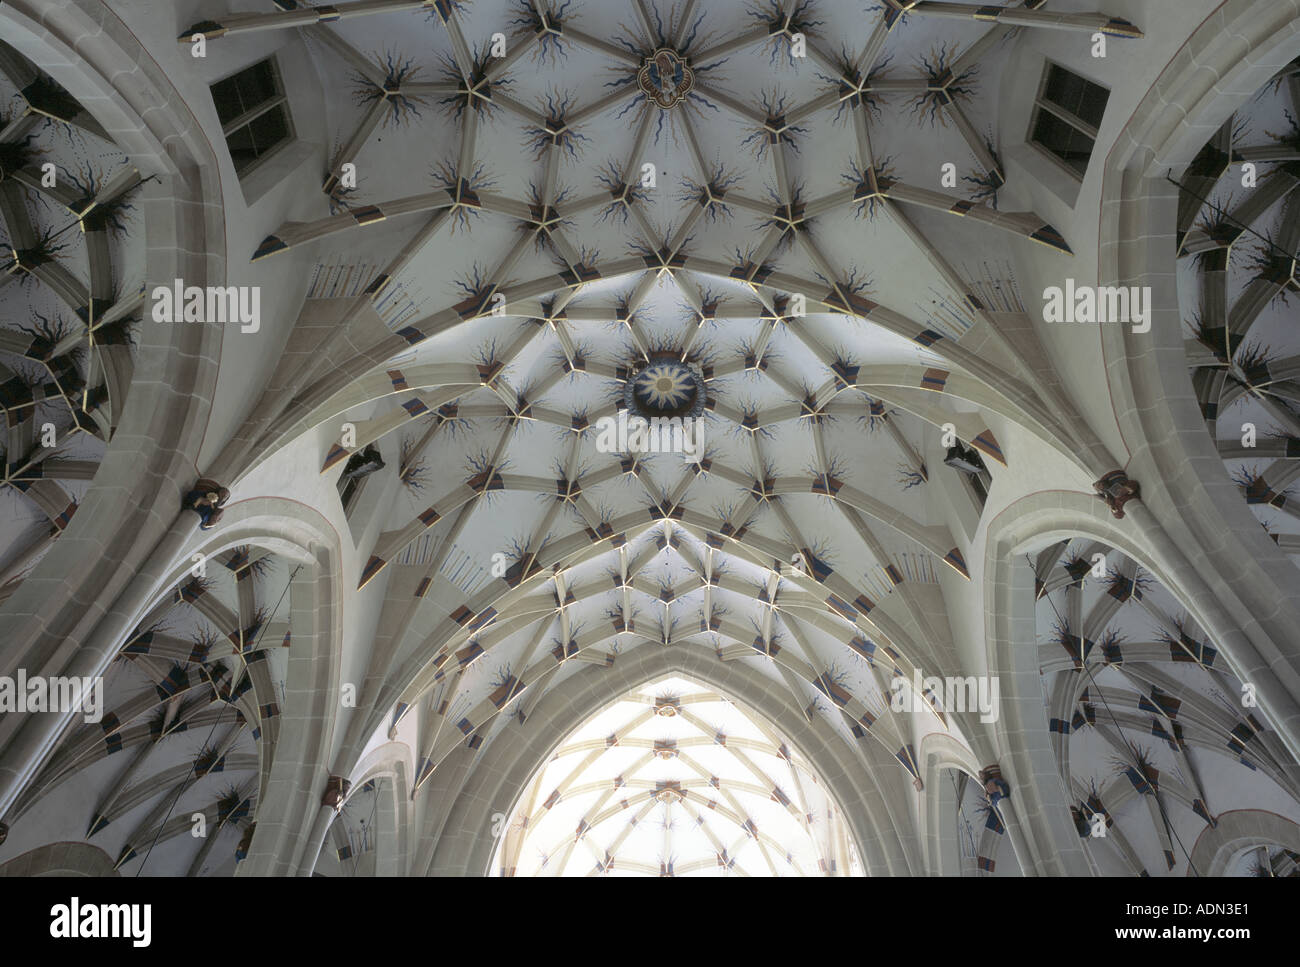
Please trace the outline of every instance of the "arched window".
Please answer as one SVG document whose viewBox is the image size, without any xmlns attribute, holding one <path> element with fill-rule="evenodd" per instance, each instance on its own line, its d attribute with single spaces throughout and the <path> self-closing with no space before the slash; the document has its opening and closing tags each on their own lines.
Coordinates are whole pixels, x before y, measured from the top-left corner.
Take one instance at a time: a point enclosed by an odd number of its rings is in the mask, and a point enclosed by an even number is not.
<svg viewBox="0 0 1300 967">
<path fill-rule="evenodd" d="M 849 830 L 825 785 L 795 748 L 771 724 L 716 692 L 677 676 L 642 685 L 597 713 L 568 735 L 528 784 L 501 834 L 491 871 L 499 875 L 862 875 L 862 869 Z"/>
</svg>

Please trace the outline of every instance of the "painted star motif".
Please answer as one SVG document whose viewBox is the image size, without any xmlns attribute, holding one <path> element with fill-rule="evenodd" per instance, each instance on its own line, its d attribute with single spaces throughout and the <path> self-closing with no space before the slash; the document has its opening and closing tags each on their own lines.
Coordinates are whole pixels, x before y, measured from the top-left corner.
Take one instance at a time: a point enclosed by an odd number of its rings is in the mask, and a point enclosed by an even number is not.
<svg viewBox="0 0 1300 967">
<path fill-rule="evenodd" d="M 694 389 L 694 384 L 690 372 L 683 367 L 677 367 L 666 364 L 657 364 L 649 367 L 637 376 L 635 384 L 637 395 L 646 405 L 663 410 L 677 409 L 687 403 Z"/>
</svg>

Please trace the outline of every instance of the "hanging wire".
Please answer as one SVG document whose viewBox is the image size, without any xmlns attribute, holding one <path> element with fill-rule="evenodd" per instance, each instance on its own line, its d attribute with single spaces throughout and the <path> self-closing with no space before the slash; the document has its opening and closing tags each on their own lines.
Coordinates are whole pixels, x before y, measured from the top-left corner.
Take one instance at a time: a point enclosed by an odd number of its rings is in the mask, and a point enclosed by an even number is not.
<svg viewBox="0 0 1300 967">
<path fill-rule="evenodd" d="M 964 831 L 970 844 L 970 857 L 973 859 L 977 857 L 978 851 L 973 832 L 973 825 L 965 813 L 962 801 L 964 797 L 965 785 L 969 777 L 964 773 L 954 769 L 950 777 L 956 798 L 957 814 L 958 819 L 964 824 Z"/>
<path fill-rule="evenodd" d="M 67 225 L 42 239 L 44 243 L 51 242 L 73 228 L 81 225 L 83 218 L 78 218 Z M 6 263 L 0 266 L 0 273 L 7 273 L 19 264 L 16 255 Z M 158 180 L 157 176 L 152 174 L 141 179 L 137 188 L 151 181 Z M 16 252 L 16 246 L 13 245 L 11 240 L 11 250 Z"/>
<path fill-rule="evenodd" d="M 1294 259 L 1296 254 L 1287 251 L 1279 246 L 1272 240 L 1233 218 L 1226 210 L 1214 202 L 1200 195 L 1172 177 L 1172 169 L 1168 170 L 1165 179 L 1205 205 L 1209 205 L 1215 212 L 1234 226 L 1251 235 L 1263 243 L 1266 247 L 1285 259 Z"/>
</svg>

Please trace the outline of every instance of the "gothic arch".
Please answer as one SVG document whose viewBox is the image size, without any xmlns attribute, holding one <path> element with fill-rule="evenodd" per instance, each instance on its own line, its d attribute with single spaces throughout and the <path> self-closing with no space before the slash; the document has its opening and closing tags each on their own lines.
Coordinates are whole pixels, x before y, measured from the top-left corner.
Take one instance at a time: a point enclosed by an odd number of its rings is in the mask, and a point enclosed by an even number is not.
<svg viewBox="0 0 1300 967">
<path fill-rule="evenodd" d="M 896 787 L 877 785 L 881 776 L 893 776 L 899 770 L 866 743 L 858 747 L 873 761 L 866 762 L 824 722 L 808 721 L 782 698 L 771 679 L 738 663 L 724 664 L 692 649 L 641 649 L 622 657 L 614 668 L 583 670 L 547 695 L 524 727 L 512 726 L 494 740 L 468 782 L 455 792 L 431 855 L 416 867 L 433 875 L 480 875 L 487 872 L 495 842 L 490 833 L 493 812 L 509 813 L 536 769 L 567 734 L 605 705 L 634 687 L 675 672 L 714 688 L 771 721 L 795 743 L 824 780 L 850 826 L 865 868 L 875 875 L 919 873 L 919 843 L 910 828 L 911 811 Z"/>
<path fill-rule="evenodd" d="M 112 858 L 100 848 L 86 843 L 69 841 L 52 843 L 35 848 L 0 865 L 0 877 L 32 877 L 39 876 L 62 877 L 116 877 L 121 875 L 115 867 Z"/>
<path fill-rule="evenodd" d="M 924 790 L 921 806 L 921 818 L 927 875 L 960 875 L 962 871 L 962 855 L 956 837 L 957 830 L 956 821 L 960 806 L 950 785 L 944 781 L 944 772 L 950 770 L 964 775 L 973 781 L 977 779 L 980 766 L 974 754 L 948 733 L 933 732 L 923 737 L 919 746 L 919 759 L 925 769 Z"/>
<path fill-rule="evenodd" d="M 129 627 L 129 611 L 146 597 L 138 591 L 160 567 L 150 553 L 176 515 L 176 498 L 195 475 L 194 464 L 215 383 L 221 333 L 203 325 L 142 328 L 132 389 L 117 431 L 79 513 L 59 540 L 0 612 L 0 627 L 10 647 L 3 671 L 25 666 L 29 673 L 87 675 L 110 658 L 112 649 Z M 146 278 L 185 278 L 196 284 L 225 277 L 221 190 L 213 151 L 167 77 L 122 22 L 101 4 L 78 0 L 49 3 L 19 0 L 0 8 L 6 36 L 15 39 L 101 122 L 141 171 L 156 178 L 141 189 L 148 224 Z M 0 725 L 0 742 L 6 765 L 0 768 L 0 813 L 5 809 L 50 748 L 64 722 L 53 716 Z M 120 81 L 125 63 L 135 75 L 130 85 Z"/>
<path fill-rule="evenodd" d="M 1292 6 L 1259 0 L 1229 0 L 1193 34 L 1137 109 L 1106 161 L 1099 246 L 1099 277 L 1106 285 L 1141 280 L 1152 286 L 1151 331 L 1137 335 L 1120 326 L 1100 326 L 1110 390 L 1122 434 L 1131 452 L 1127 470 L 1143 484 L 1144 509 L 1186 557 L 1181 566 L 1204 582 L 1207 599 L 1223 603 L 1223 624 L 1215 630 L 1244 677 L 1255 683 L 1292 755 L 1300 755 L 1300 655 L 1295 648 L 1295 628 L 1300 627 L 1293 564 L 1265 534 L 1247 509 L 1204 428 L 1187 368 L 1177 289 L 1174 234 L 1179 189 L 1165 174 L 1181 172 L 1214 129 L 1294 56 L 1300 23 Z"/>
<path fill-rule="evenodd" d="M 1243 850 L 1258 846 L 1279 845 L 1289 850 L 1300 852 L 1300 825 L 1274 813 L 1261 810 L 1235 810 L 1220 815 L 1218 827 L 1204 829 L 1194 845 L 1192 855 L 1196 869 L 1209 876 L 1223 876 L 1230 861 Z"/>
<path fill-rule="evenodd" d="M 1001 679 L 1002 714 L 995 726 L 998 762 L 1014 794 L 1022 797 L 1024 823 L 1023 838 L 1018 819 L 1008 818 L 1007 825 L 1023 869 L 1042 875 L 1086 875 L 1089 871 L 1058 782 L 1031 778 L 1056 776 L 1055 758 L 1048 740 L 1048 724 L 1042 700 L 1037 657 L 1033 578 L 1019 555 L 1061 537 L 1079 535 L 1093 537 L 1119 549 L 1145 565 L 1176 594 L 1186 591 L 1174 581 L 1148 543 L 1117 524 L 1096 499 L 1080 493 L 1057 491 L 1030 495 L 1006 508 L 989 523 L 984 563 L 986 631 L 988 673 Z"/>
<path fill-rule="evenodd" d="M 985 558 L 988 674 L 1000 676 L 1003 713 L 995 727 L 998 761 L 1014 795 L 1022 797 L 1023 807 L 1013 798 L 1014 815 L 1006 818 L 1013 843 L 1020 842 L 1019 817 L 1024 819 L 1023 848 L 1031 857 L 1054 857 L 1043 867 L 1037 858 L 1032 859 L 1036 873 L 1059 875 L 1076 865 L 1080 876 L 1088 871 L 1059 783 L 1039 681 L 1033 576 L 1020 555 L 1063 537 L 1087 537 L 1117 549 L 1155 576 L 1215 642 L 1231 641 L 1236 628 L 1174 544 L 1156 526 L 1139 530 L 1119 524 L 1090 496 L 1068 492 L 1044 492 L 1026 497 L 1007 508 L 990 523 Z M 1260 709 L 1281 733 L 1281 722 L 1264 695 Z M 1015 776 L 1036 778 L 1018 785 Z M 1234 670 L 1240 677 L 1248 673 L 1234 663 Z M 1031 867 L 1022 856 L 1021 863 L 1027 872 Z"/>
</svg>

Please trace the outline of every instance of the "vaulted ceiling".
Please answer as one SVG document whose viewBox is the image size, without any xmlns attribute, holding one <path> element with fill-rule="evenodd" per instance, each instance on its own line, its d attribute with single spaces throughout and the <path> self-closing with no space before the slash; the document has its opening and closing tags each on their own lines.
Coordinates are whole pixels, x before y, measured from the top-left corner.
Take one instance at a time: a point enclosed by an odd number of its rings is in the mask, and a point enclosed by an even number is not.
<svg viewBox="0 0 1300 967">
<path fill-rule="evenodd" d="M 55 80 L 11 46 L 0 44 L 0 221 L 4 258 L 0 302 L 4 308 L 4 327 L 0 331 L 0 400 L 7 432 L 0 444 L 5 472 L 0 484 L 0 601 L 9 597 L 68 525 L 117 426 L 132 379 L 133 335 L 143 302 L 143 232 L 134 198 L 142 177 L 97 121 Z"/>
<path fill-rule="evenodd" d="M 502 52 L 466 38 L 489 37 L 506 16 L 491 4 L 402 13 L 392 6 L 305 32 L 328 83 L 352 95 L 333 104 L 328 217 L 279 226 L 253 255 L 270 261 L 306 244 L 332 254 L 399 219 L 410 227 L 367 244 L 359 270 L 351 253 L 323 257 L 310 296 L 354 297 L 315 352 L 332 360 L 350 327 L 368 340 L 357 357 L 285 374 L 296 395 L 266 396 L 252 452 L 225 451 L 215 472 L 261 456 L 307 427 L 353 421 L 356 437 L 329 448 L 322 472 L 376 442 L 400 481 L 360 575 L 361 588 L 386 577 L 380 633 L 396 676 L 382 693 L 402 717 L 423 704 L 440 712 L 424 723 L 417 787 L 471 731 L 489 736 L 575 666 L 644 646 L 710 647 L 728 661 L 759 652 L 798 707 L 839 709 L 840 728 L 873 741 L 915 776 L 912 745 L 883 710 L 874 652 L 884 646 L 905 674 L 942 648 L 919 639 L 921 602 L 945 570 L 964 582 L 970 572 L 958 539 L 924 492 L 937 467 L 920 454 L 923 425 L 946 426 L 996 463 L 1004 459 L 990 414 L 1029 423 L 1064 454 L 1083 446 L 1054 398 L 989 317 L 1022 309 L 1009 263 L 969 253 L 1026 238 L 1066 253 L 1070 247 L 1044 219 L 1019 205 L 990 146 L 1000 50 L 1013 27 L 886 8 L 853 50 L 832 38 L 862 34 L 860 14 L 845 7 L 657 8 L 518 8 Z M 624 407 L 625 387 L 645 367 L 673 360 L 692 366 L 704 385 L 703 459 L 601 452 L 598 425 Z M 194 26 L 216 48 L 240 35 L 302 22 L 302 11 L 224 17 Z M 436 583 L 459 548 L 504 566 L 457 592 Z M 1100 14 L 1066 18 L 1022 12 L 1016 22 L 1131 35 L 1137 31 Z M 654 99 L 642 80 L 657 55 L 690 81 Z M 999 347 L 976 355 L 958 341 L 982 320 Z M 963 191 L 939 191 L 939 158 L 956 159 Z M 875 613 L 877 602 L 899 587 L 896 606 Z M 357 191 L 343 187 L 346 163 L 355 165 Z M 381 701 L 358 735 L 380 724 Z M 391 330 L 361 329 L 372 313 Z"/>
<path fill-rule="evenodd" d="M 1293 300 L 1300 291 L 1295 261 L 1300 243 L 1300 126 L 1300 64 L 1292 62 L 1228 119 L 1203 149 L 1180 181 L 1179 223 L 1180 291 L 1188 331 L 1188 362 L 1203 416 L 1234 481 L 1273 540 L 1289 554 L 1300 550 L 1300 517 L 1290 496 L 1300 468 L 1300 389 Z"/>
<path fill-rule="evenodd" d="M 1244 685 L 1198 605 L 1131 551 L 1165 548 L 1142 509 L 1115 524 L 1088 485 L 1124 462 L 1070 386 L 1068 343 L 1039 326 L 1038 283 L 1074 274 L 1097 211 L 1073 211 L 1009 162 L 1004 106 L 1022 83 L 1017 54 L 1042 35 L 1136 50 L 1153 30 L 1086 3 L 756 2 L 516 0 L 194 3 L 149 27 L 149 3 L 122 0 L 119 13 L 143 33 L 223 152 L 207 85 L 274 51 L 306 161 L 261 198 L 222 161 L 232 279 L 258 280 L 270 307 L 256 336 L 226 328 L 207 431 L 185 459 L 232 492 L 223 523 L 200 534 L 187 511 L 134 599 L 105 667 L 110 725 L 76 725 L 0 815 L 24 850 L 57 835 L 98 844 L 123 872 L 169 873 L 319 872 L 655 873 L 1188 872 L 1196 839 L 1227 809 L 1267 809 L 1300 820 L 1299 779 L 1284 736 L 1231 701 Z M 0 601 L 46 551 L 114 433 L 133 371 L 128 322 L 143 306 L 145 252 L 128 199 L 143 177 L 106 137 L 63 96 L 22 56 L 0 52 L 10 111 L 1 135 L 0 208 L 14 253 L 0 351 L 22 363 L 4 378 L 9 496 L 45 516 L 3 532 Z M 1235 117 L 1185 174 L 1179 226 L 1186 287 L 1213 301 L 1188 360 L 1208 420 L 1244 396 L 1259 427 L 1259 454 L 1280 462 L 1243 483 L 1267 479 L 1284 518 L 1290 454 L 1286 359 L 1256 346 L 1285 331 L 1287 285 L 1270 255 L 1232 303 L 1227 279 L 1246 229 L 1221 232 L 1200 203 L 1252 225 L 1274 211 L 1273 247 L 1287 250 L 1292 142 L 1241 150 Z M 925 676 L 995 676 L 997 621 L 1014 613 L 1021 641 L 1003 703 L 1050 733 L 1032 738 L 913 684 Z M 998 560 L 987 536 L 1041 499 L 1071 508 Z M 687 417 L 677 445 L 638 450 L 609 432 L 632 415 Z M 1020 816 L 999 783 L 1006 774 L 1059 775 L 1065 797 Z M 1108 843 L 1052 845 L 1042 812 L 1085 826 L 1104 815 Z M 1279 169 L 1240 205 L 1222 195 L 1243 159 Z M 1295 77 L 1284 73 L 1253 108 L 1258 131 L 1273 131 Z M 53 455 L 37 448 L 43 415 L 64 406 L 71 441 Z M 1136 545 L 1075 536 L 1080 524 L 1137 529 Z M 76 188 L 42 188 L 44 159 L 56 160 Z M 1291 551 L 1290 524 L 1266 519 L 1280 548 Z M 1289 872 L 1283 843 L 1257 862 Z M 196 814 L 215 832 L 194 842 Z"/>
</svg>

